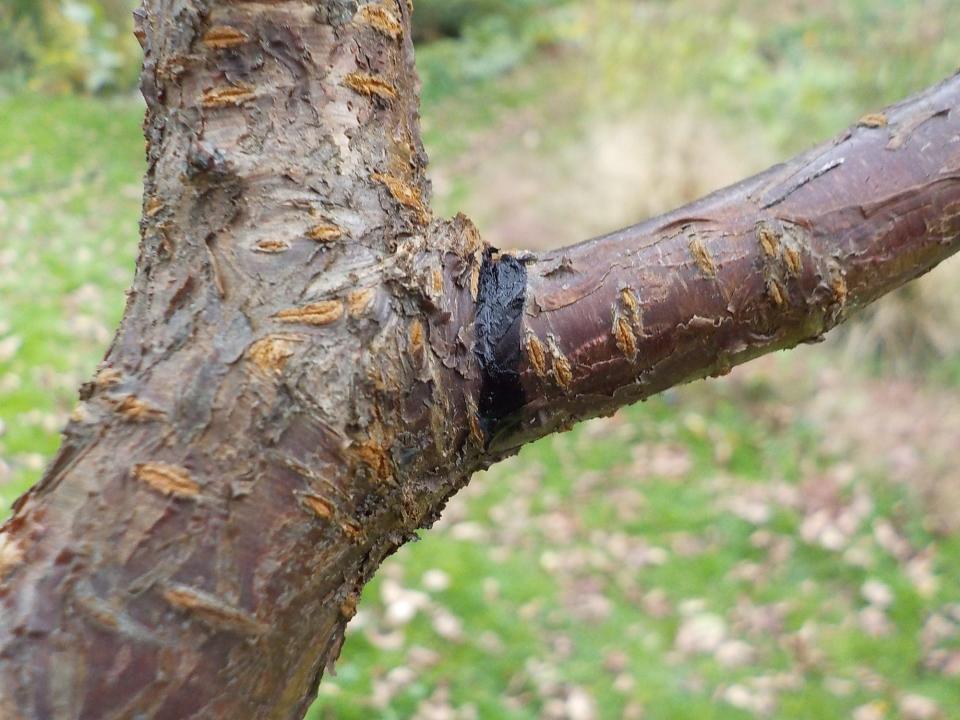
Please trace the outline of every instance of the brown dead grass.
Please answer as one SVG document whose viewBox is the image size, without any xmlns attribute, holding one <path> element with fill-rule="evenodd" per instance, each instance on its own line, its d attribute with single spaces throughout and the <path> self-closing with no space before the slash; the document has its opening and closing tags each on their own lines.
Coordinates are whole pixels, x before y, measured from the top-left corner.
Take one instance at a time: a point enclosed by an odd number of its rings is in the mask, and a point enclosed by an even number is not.
<svg viewBox="0 0 960 720">
<path fill-rule="evenodd" d="M 960 447 L 960 393 L 941 390 L 934 392 L 906 380 L 868 380 L 852 383 L 845 373 L 833 371 L 822 375 L 817 391 L 802 411 L 813 423 L 831 430 L 826 436 L 824 449 L 855 464 L 858 468 L 874 470 L 908 486 L 924 504 L 928 529 L 941 534 L 960 533 L 960 468 L 957 464 L 957 454 Z"/>
<path fill-rule="evenodd" d="M 644 220 L 734 182 L 772 163 L 775 158 L 770 148 L 750 146 L 749 134 L 739 137 L 728 127 L 704 121 L 701 112 L 691 106 L 666 114 L 652 112 L 597 119 L 571 141 L 563 140 L 559 153 L 543 151 L 543 140 L 535 117 L 516 116 L 505 119 L 489 136 L 476 139 L 476 151 L 465 153 L 465 160 L 433 170 L 436 190 L 441 202 L 452 175 L 467 173 L 477 178 L 472 185 L 483 190 L 472 196 L 465 211 L 478 222 L 485 239 L 497 246 L 544 249 L 568 244 Z M 520 138 L 516 143 L 503 143 L 502 138 Z"/>
<path fill-rule="evenodd" d="M 841 364 L 819 370 L 815 356 L 824 353 L 822 348 L 807 347 L 786 356 L 768 356 L 736 369 L 728 381 L 733 386 L 730 391 L 742 403 L 750 403 L 751 389 L 759 384 L 775 389 L 774 397 L 763 400 L 754 410 L 775 430 L 798 423 L 817 429 L 821 442 L 817 449 L 819 455 L 832 458 L 848 468 L 856 468 L 857 475 L 872 474 L 906 486 L 923 505 L 928 530 L 943 535 L 960 534 L 960 468 L 956 461 L 960 445 L 960 390 L 927 387 L 920 381 L 907 378 L 873 377 L 852 373 Z"/>
</svg>

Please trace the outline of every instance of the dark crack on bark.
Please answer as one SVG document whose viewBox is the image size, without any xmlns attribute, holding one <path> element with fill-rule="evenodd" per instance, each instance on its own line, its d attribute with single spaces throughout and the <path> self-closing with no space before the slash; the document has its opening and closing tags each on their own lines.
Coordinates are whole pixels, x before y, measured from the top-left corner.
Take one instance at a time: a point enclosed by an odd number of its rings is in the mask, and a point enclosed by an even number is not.
<svg viewBox="0 0 960 720">
<path fill-rule="evenodd" d="M 479 362 L 481 374 L 481 388 L 479 406 L 481 425 L 488 441 L 504 427 L 504 422 L 525 404 L 525 395 L 520 381 L 519 366 L 521 361 L 522 317 L 526 294 L 527 270 L 523 262 L 511 255 L 498 255 L 495 249 L 489 248 L 485 253 L 480 273 L 475 325 L 476 341 L 474 350 Z"/>
</svg>

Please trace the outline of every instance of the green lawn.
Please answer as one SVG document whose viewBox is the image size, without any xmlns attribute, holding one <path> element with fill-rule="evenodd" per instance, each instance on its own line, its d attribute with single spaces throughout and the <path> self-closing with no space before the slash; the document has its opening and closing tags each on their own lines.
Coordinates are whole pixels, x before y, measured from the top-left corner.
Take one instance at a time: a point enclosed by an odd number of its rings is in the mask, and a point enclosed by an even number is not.
<svg viewBox="0 0 960 720">
<path fill-rule="evenodd" d="M 411 717 L 431 702 L 460 709 L 457 717 L 743 718 L 754 716 L 840 718 L 872 702 L 892 710 L 876 717 L 900 717 L 893 708 L 919 694 L 943 708 L 960 708 L 959 683 L 929 668 L 935 652 L 930 628 L 959 607 L 960 583 L 952 569 L 960 558 L 960 542 L 934 537 L 924 529 L 924 510 L 907 488 L 821 450 L 821 431 L 801 417 L 771 429 L 773 417 L 790 407 L 766 385 L 782 373 L 775 365 L 766 377 L 747 375 L 731 386 L 715 382 L 668 395 L 525 450 L 519 458 L 475 479 L 466 496 L 454 504 L 442 526 L 399 554 L 365 591 L 362 613 L 354 625 L 335 678 L 324 687 L 313 717 L 370 717 Z M 932 552 L 932 565 L 923 569 L 915 553 Z M 586 695 L 595 714 L 575 714 Z M 959 647 L 956 633 L 940 649 Z"/>
<path fill-rule="evenodd" d="M 103 355 L 122 311 L 125 290 L 130 283 L 135 259 L 143 164 L 142 111 L 137 102 L 23 96 L 0 101 L 0 424 L 0 479 L 4 499 L 8 501 L 38 477 L 40 468 L 58 444 L 58 432 L 76 401 L 79 384 L 86 381 Z"/>
<path fill-rule="evenodd" d="M 933 480 L 960 483 L 955 444 L 960 390 L 931 380 L 841 374 L 835 348 L 808 348 L 714 381 L 689 386 L 525 449 L 519 457 L 475 478 L 433 531 L 389 560 L 367 589 L 336 670 L 324 683 L 311 718 L 752 718 L 960 718 L 960 538 L 931 520 L 947 501 L 928 491 Z M 493 190 L 475 185 L 456 163 L 521 114 L 541 130 L 544 176 L 550 175 L 551 154 L 577 143 L 585 122 L 601 108 L 662 107 L 664 116 L 694 98 L 705 117 L 734 124 L 749 116 L 766 129 L 755 141 L 767 153 L 798 149 L 858 114 L 944 74 L 958 42 L 926 35 L 930 17 L 949 22 L 946 3 L 850 3 L 772 22 L 758 2 L 742 15 L 723 2 L 714 28 L 685 3 L 651 4 L 647 15 L 624 15 L 624 3 L 597 2 L 600 32 L 591 34 L 590 17 L 560 12 L 544 21 L 550 48 L 519 59 L 481 59 L 496 46 L 443 44 L 424 50 L 427 142 L 440 171 L 453 178 L 440 196 L 445 211 L 478 203 Z M 141 106 L 136 101 L 18 95 L 0 101 L 0 496 L 6 505 L 37 479 L 76 400 L 76 389 L 97 366 L 119 317 L 135 259 L 142 157 Z M 657 30 L 644 36 L 616 33 L 638 17 Z M 457 72 L 465 54 L 473 65 L 498 70 Z M 529 64 L 505 77 L 501 69 L 521 60 Z M 900 388 L 909 402 L 892 402 L 891 388 Z"/>
</svg>

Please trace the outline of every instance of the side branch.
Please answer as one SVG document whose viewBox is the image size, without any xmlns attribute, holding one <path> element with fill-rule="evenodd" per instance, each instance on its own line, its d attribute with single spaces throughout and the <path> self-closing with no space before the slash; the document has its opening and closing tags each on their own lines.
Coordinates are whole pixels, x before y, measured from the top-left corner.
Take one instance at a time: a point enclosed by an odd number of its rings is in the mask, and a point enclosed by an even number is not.
<svg viewBox="0 0 960 720">
<path fill-rule="evenodd" d="M 584 418 L 605 414 L 678 384 L 710 375 L 724 375 L 734 366 L 765 353 L 815 341 L 856 310 L 932 268 L 960 248 L 960 76 L 956 76 L 880 114 L 869 115 L 834 140 L 795 159 L 671 213 L 624 230 L 528 260 L 525 305 L 518 333 L 522 354 L 514 367 L 520 388 L 508 413 L 500 409 L 490 449 L 496 457 Z"/>
</svg>

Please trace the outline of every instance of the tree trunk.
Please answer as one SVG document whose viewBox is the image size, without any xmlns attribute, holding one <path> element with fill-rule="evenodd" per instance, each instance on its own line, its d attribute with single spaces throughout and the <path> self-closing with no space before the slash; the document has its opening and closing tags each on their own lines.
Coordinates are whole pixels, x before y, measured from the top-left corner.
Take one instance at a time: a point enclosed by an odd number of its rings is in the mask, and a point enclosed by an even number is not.
<svg viewBox="0 0 960 720">
<path fill-rule="evenodd" d="M 407 0 L 298 2 L 216 0 L 146 0 L 136 19 L 145 54 L 147 167 L 139 265 L 122 324 L 96 378 L 85 387 L 58 454 L 40 483 L 19 500 L 0 537 L 0 718 L 298 718 L 307 710 L 323 671 L 335 660 L 362 587 L 385 557 L 431 522 L 474 471 L 512 453 L 525 442 L 694 378 L 718 373 L 762 353 L 817 339 L 849 313 L 931 268 L 960 247 L 960 76 L 879 115 L 868 116 L 832 143 L 678 211 L 630 229 L 543 256 L 502 254 L 484 245 L 468 219 L 432 220 L 417 118 L 417 89 Z"/>
</svg>

